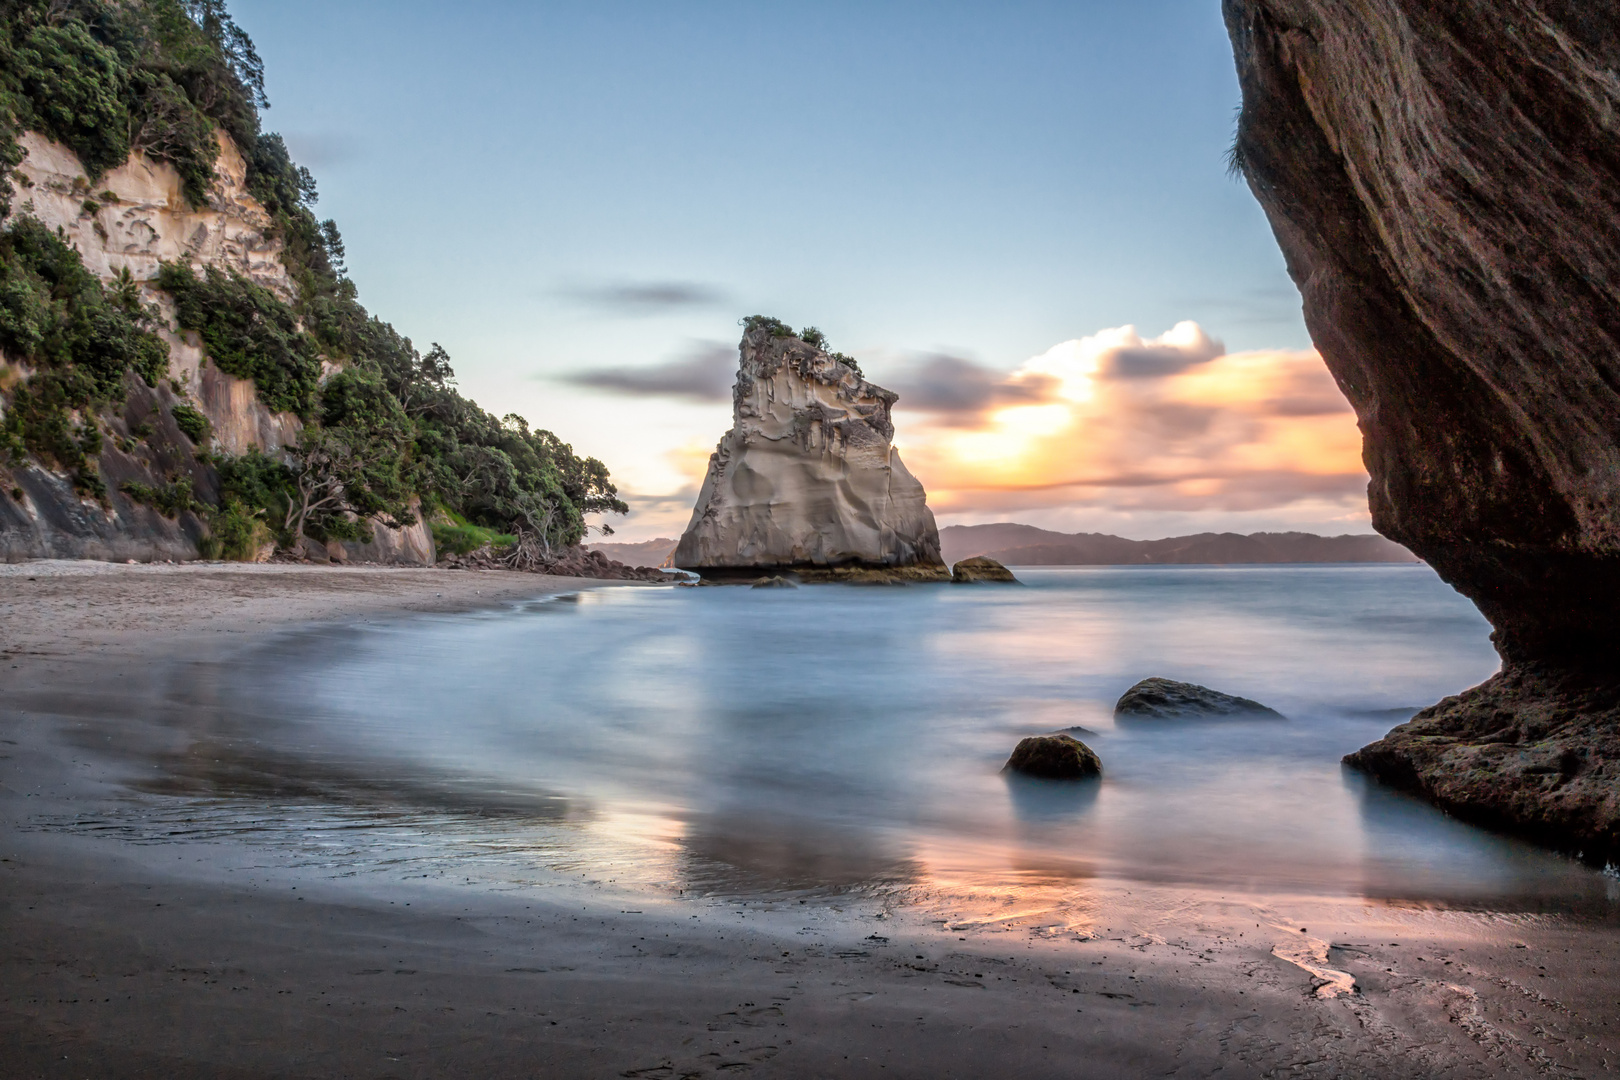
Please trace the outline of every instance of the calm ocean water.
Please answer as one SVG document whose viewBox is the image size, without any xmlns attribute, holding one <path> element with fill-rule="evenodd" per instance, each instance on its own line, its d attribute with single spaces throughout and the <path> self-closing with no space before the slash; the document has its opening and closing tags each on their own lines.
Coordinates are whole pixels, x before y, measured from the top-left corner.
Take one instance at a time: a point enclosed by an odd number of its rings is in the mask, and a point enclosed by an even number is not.
<svg viewBox="0 0 1620 1080">
<path fill-rule="evenodd" d="M 1028 879 L 1181 883 L 1196 887 L 1513 905 L 1614 892 L 1612 877 L 1458 822 L 1343 770 L 1338 760 L 1423 706 L 1487 678 L 1497 666 L 1483 618 L 1424 566 L 1360 566 L 1022 569 L 1023 587 L 604 589 L 472 616 L 437 617 L 293 637 L 263 664 L 242 665 L 230 678 L 256 707 L 230 739 L 239 752 L 386 800 L 430 802 L 497 837 L 538 820 L 589 826 L 592 857 L 689 890 L 730 894 L 860 888 L 881 883 L 945 889 Z M 1151 674 L 1193 681 L 1263 701 L 1289 721 L 1115 726 L 1111 704 L 1132 683 Z M 1008 778 L 999 769 L 1019 737 L 1076 727 L 1105 763 L 1102 781 L 1063 785 Z"/>
</svg>

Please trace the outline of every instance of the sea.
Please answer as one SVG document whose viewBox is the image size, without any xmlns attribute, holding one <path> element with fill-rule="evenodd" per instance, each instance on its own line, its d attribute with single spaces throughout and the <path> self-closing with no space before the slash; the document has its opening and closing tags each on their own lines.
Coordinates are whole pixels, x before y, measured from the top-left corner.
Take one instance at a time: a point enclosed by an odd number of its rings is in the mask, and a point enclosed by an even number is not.
<svg viewBox="0 0 1620 1080">
<path fill-rule="evenodd" d="M 294 836 L 312 860 L 347 871 L 530 887 L 568 875 L 581 881 L 683 896 L 756 897 L 857 894 L 901 899 L 1013 889 L 1062 890 L 1089 882 L 1530 910 L 1617 900 L 1614 874 L 1460 821 L 1344 767 L 1340 759 L 1426 706 L 1488 678 L 1498 667 L 1485 620 L 1424 565 L 1295 565 L 1287 566 L 1019 568 L 1020 585 L 596 588 L 479 612 L 366 622 L 286 634 L 249 657 L 180 672 L 168 721 L 190 746 L 165 768 L 190 773 L 185 828 Z M 1189 681 L 1261 701 L 1286 718 L 1131 723 L 1114 719 L 1113 704 L 1130 685 L 1151 675 Z M 1051 783 L 1004 773 L 1004 762 L 1021 737 L 1062 731 L 1087 742 L 1104 763 L 1101 780 Z"/>
</svg>

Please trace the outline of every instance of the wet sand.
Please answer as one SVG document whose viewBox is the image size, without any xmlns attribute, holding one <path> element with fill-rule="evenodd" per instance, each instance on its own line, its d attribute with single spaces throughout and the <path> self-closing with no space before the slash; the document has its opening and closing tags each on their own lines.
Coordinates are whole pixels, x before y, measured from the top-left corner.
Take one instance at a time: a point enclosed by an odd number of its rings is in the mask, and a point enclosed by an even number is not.
<svg viewBox="0 0 1620 1080">
<path fill-rule="evenodd" d="M 618 881 L 586 852 L 577 864 L 507 884 L 436 859 L 427 873 L 397 836 L 381 840 L 371 817 L 339 848 L 322 847 L 341 827 L 301 836 L 319 790 L 291 810 L 278 791 L 203 799 L 206 749 L 163 726 L 176 671 L 200 658 L 226 663 L 288 628 L 499 604 L 598 584 L 494 573 L 288 567 L 111 567 L 94 564 L 27 564 L 0 570 L 0 1075 L 57 1077 L 805 1076 L 1394 1076 L 1603 1075 L 1620 1065 L 1620 931 L 1606 912 L 1482 912 L 1348 898 L 1234 895 L 1027 874 L 1002 888 L 927 879 L 886 891 L 717 897 Z M 222 813 L 234 814 L 232 828 L 206 827 Z"/>
</svg>

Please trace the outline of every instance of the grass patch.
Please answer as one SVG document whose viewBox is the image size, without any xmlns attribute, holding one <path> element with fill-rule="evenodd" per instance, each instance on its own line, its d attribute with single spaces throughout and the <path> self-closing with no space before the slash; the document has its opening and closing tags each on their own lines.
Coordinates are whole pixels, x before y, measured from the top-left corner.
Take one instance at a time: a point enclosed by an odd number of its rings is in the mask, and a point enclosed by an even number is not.
<svg viewBox="0 0 1620 1080">
<path fill-rule="evenodd" d="M 473 524 L 454 512 L 446 510 L 437 515 L 429 524 L 440 557 L 449 554 L 464 555 L 486 545 L 499 549 L 513 545 L 517 541 L 515 536 L 495 529 Z"/>
</svg>

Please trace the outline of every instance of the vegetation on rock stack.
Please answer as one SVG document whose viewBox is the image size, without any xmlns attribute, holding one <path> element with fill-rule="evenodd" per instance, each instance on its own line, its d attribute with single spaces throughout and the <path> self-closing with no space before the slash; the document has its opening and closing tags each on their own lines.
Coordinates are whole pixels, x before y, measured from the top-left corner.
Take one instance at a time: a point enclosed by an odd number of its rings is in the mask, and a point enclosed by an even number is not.
<svg viewBox="0 0 1620 1080">
<path fill-rule="evenodd" d="M 449 355 L 435 343 L 425 355 L 395 329 L 367 313 L 344 269 L 344 245 L 336 223 L 315 218 L 316 184 L 308 171 L 293 162 L 281 137 L 261 130 L 263 67 L 251 41 L 217 0 L 0 0 L 0 262 L 0 349 L 31 371 L 4 403 L 0 466 L 32 458 L 72 473 L 81 492 L 106 497 L 95 461 L 101 447 L 97 415 L 120 400 L 126 370 L 155 385 L 167 372 L 168 354 L 133 280 L 101 285 L 63 240 L 13 206 L 19 132 L 37 130 L 75 150 L 94 182 L 136 151 L 174 166 L 193 205 L 204 206 L 215 178 L 216 130 L 225 132 L 245 156 L 249 191 L 268 211 L 297 295 L 289 302 L 238 274 L 166 264 L 155 284 L 174 298 L 178 330 L 195 331 L 220 370 L 253 381 L 262 402 L 305 421 L 300 443 L 283 454 L 209 458 L 219 477 L 220 505 L 206 507 L 219 548 L 245 550 L 249 533 L 263 528 L 288 547 L 307 534 L 318 539 L 364 539 L 371 519 L 409 524 L 416 502 L 457 529 L 529 535 L 544 548 L 580 542 L 588 513 L 627 512 L 604 466 L 515 415 L 492 416 L 457 392 Z M 182 403 L 173 410 L 182 431 L 199 444 L 208 438 L 206 419 Z M 123 489 L 167 510 L 185 501 L 143 486 Z M 322 383 L 323 362 L 339 369 Z"/>
</svg>

